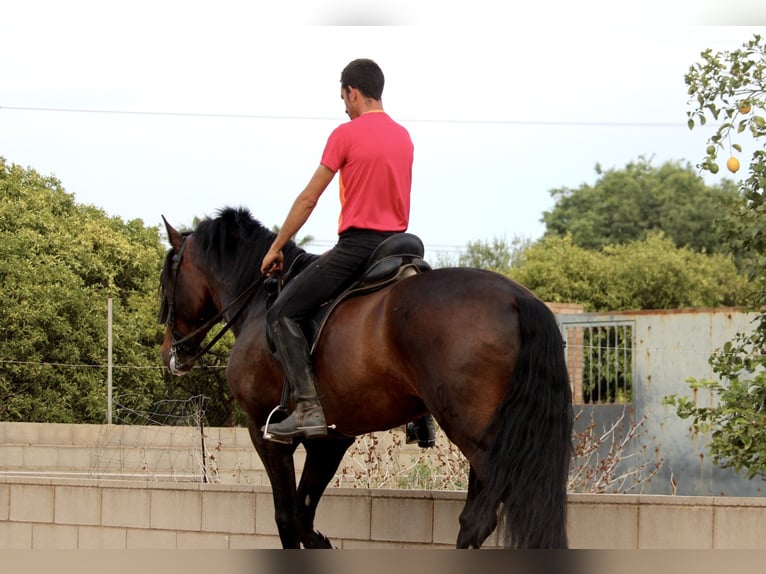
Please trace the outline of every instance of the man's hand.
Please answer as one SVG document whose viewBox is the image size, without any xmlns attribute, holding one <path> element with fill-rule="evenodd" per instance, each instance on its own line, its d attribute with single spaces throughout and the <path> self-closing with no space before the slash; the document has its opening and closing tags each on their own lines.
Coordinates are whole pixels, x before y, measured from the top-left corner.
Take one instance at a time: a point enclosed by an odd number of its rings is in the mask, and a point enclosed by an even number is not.
<svg viewBox="0 0 766 574">
<path fill-rule="evenodd" d="M 264 257 L 261 267 L 261 272 L 269 277 L 274 273 L 281 271 L 284 258 L 282 251 L 270 249 Z"/>
</svg>

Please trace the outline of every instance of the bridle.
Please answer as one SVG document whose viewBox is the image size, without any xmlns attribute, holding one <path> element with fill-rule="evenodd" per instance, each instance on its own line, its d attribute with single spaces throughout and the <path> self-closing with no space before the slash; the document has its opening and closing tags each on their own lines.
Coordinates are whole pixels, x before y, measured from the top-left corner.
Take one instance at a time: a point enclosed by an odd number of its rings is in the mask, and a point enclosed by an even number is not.
<svg viewBox="0 0 766 574">
<path fill-rule="evenodd" d="M 263 282 L 266 277 L 263 273 L 238 296 L 227 305 L 187 335 L 182 335 L 176 330 L 175 321 L 175 296 L 178 274 L 189 235 L 185 235 L 176 253 L 173 254 L 171 270 L 172 292 L 170 297 L 165 292 L 158 317 L 159 322 L 164 324 L 171 329 L 172 336 L 170 350 L 169 369 L 180 372 L 186 367 L 195 363 L 213 347 L 233 325 L 250 302 L 256 290 Z M 200 334 L 205 333 L 222 320 L 226 322 L 218 333 L 203 347 L 189 343 Z M 179 362 L 178 357 L 179 350 L 187 355 L 193 355 L 185 362 Z M 239 307 L 227 320 L 226 315 L 237 303 Z"/>
</svg>

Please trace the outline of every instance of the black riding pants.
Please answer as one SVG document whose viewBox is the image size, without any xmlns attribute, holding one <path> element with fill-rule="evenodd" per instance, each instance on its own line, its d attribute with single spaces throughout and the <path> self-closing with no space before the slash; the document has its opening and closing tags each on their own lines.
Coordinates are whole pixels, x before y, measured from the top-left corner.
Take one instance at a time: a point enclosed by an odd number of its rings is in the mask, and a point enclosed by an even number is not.
<svg viewBox="0 0 766 574">
<path fill-rule="evenodd" d="M 357 229 L 349 229 L 340 234 L 336 245 L 315 261 L 310 264 L 286 285 L 267 313 L 267 319 L 269 326 L 282 317 L 298 321 L 302 321 L 318 309 L 321 305 L 339 294 L 358 278 L 375 248 L 385 239 L 397 233 Z"/>
</svg>

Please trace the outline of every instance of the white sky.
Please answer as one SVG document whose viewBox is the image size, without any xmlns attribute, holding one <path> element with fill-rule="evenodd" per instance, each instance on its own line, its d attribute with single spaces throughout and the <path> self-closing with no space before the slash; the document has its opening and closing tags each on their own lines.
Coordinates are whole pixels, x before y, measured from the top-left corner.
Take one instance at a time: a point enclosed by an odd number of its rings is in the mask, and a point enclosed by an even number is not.
<svg viewBox="0 0 766 574">
<path fill-rule="evenodd" d="M 228 205 L 248 207 L 266 226 L 281 225 L 292 201 L 314 171 L 329 131 L 346 119 L 339 95 L 339 72 L 351 58 L 370 57 L 378 61 L 385 73 L 384 109 L 409 129 L 416 147 L 410 231 L 422 236 L 431 257 L 438 251 L 456 252 L 470 241 L 520 237 L 537 239 L 543 232 L 542 213 L 554 206 L 548 190 L 596 182 L 595 165 L 620 168 L 644 154 L 657 166 L 668 159 L 696 163 L 702 158 L 708 133 L 686 129 L 687 99 L 683 76 L 704 48 L 735 49 L 760 29 L 685 25 L 711 22 L 716 15 L 705 1 L 690 1 L 699 17 L 687 23 L 684 8 L 665 8 L 663 20 L 646 9 L 602 22 L 589 17 L 578 21 L 571 5 L 546 4 L 554 14 L 524 14 L 474 1 L 469 9 L 444 16 L 442 3 L 389 3 L 385 11 L 358 3 L 281 3 L 278 7 L 242 2 L 124 2 L 0 0 L 0 157 L 58 178 L 78 202 L 93 204 L 126 220 L 140 218 L 148 225 L 159 225 L 161 213 L 179 227 Z M 321 251 L 334 242 L 338 209 L 337 182 L 332 182 L 302 234 L 317 238 L 312 250 Z M 306 26 L 297 24 L 433 24 L 399 27 Z M 742 0 L 727 15 L 750 5 Z M 95 113 L 106 110 L 142 113 Z"/>
</svg>

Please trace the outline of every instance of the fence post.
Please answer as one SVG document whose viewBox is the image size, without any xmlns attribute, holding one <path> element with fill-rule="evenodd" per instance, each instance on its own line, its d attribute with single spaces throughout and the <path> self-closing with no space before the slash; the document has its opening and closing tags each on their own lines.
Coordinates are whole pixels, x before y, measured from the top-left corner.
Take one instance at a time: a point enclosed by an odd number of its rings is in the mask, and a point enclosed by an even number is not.
<svg viewBox="0 0 766 574">
<path fill-rule="evenodd" d="M 107 362 L 107 424 L 112 425 L 112 299 L 110 296 L 107 301 L 107 355 L 108 353 Z"/>
</svg>

